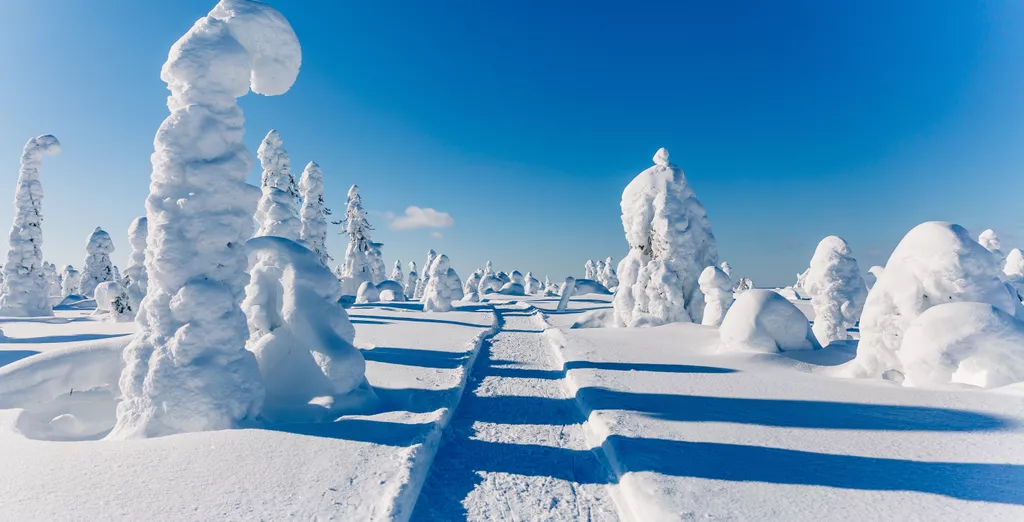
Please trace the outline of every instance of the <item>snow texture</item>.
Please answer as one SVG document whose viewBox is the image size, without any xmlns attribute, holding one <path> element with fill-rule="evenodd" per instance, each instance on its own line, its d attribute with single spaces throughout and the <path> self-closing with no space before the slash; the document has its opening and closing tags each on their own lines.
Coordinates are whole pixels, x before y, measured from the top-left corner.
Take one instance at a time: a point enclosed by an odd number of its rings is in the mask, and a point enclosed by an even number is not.
<svg viewBox="0 0 1024 522">
<path fill-rule="evenodd" d="M 385 264 L 383 260 L 382 251 L 383 243 L 371 242 L 368 257 L 369 265 L 372 281 L 375 285 L 387 280 L 387 276 Z"/>
<path fill-rule="evenodd" d="M 380 296 L 376 286 L 370 281 L 364 281 L 358 289 L 355 301 L 356 304 L 364 304 L 378 302 L 380 301 Z"/>
<path fill-rule="evenodd" d="M 698 282 L 705 299 L 705 309 L 701 324 L 709 326 L 720 326 L 733 301 L 732 281 L 723 269 L 713 266 L 707 266 L 700 276 Z"/>
<path fill-rule="evenodd" d="M 83 268 L 81 284 L 77 293 L 85 297 L 93 297 L 96 286 L 103 282 L 115 280 L 110 254 L 114 251 L 114 246 L 109 234 L 98 226 L 91 235 L 86 247 L 86 256 Z"/>
<path fill-rule="evenodd" d="M 668 150 L 661 148 L 654 157 L 655 165 L 639 174 L 624 190 L 621 203 L 622 221 L 630 251 L 620 263 L 617 271 L 620 281 L 614 302 L 616 325 L 621 326 L 646 326 L 677 322 L 701 322 L 705 302 L 697 281 L 704 268 L 719 264 L 716 244 L 704 207 L 696 198 L 681 169 L 669 162 Z"/>
<path fill-rule="evenodd" d="M 968 302 L 953 302 L 934 306 L 920 314 L 908 328 L 898 354 L 903 370 L 905 386 L 940 386 L 953 382 L 988 388 L 1002 386 L 1024 381 L 1024 323 L 991 304 Z"/>
<path fill-rule="evenodd" d="M 867 287 L 860 274 L 860 270 L 846 241 L 838 236 L 828 236 L 819 243 L 812 257 L 803 285 L 804 289 L 811 299 L 815 314 L 813 328 L 816 338 L 823 347 L 835 341 L 844 341 L 849 338 L 847 330 L 855 326 L 860 317 L 867 294 Z"/>
<path fill-rule="evenodd" d="M 259 226 L 255 236 L 271 236 L 280 237 L 294 241 L 300 239 L 302 225 L 298 213 L 299 205 L 298 201 L 299 195 L 295 180 L 290 170 L 290 159 L 277 130 L 270 130 L 258 148 L 258 157 L 263 170 L 261 178 L 261 197 L 258 203 L 255 218 Z"/>
<path fill-rule="evenodd" d="M 418 275 L 416 263 L 411 261 L 408 266 L 408 277 L 405 289 L 405 295 L 407 299 L 414 299 L 418 286 L 419 277 Z"/>
<path fill-rule="evenodd" d="M 939 304 L 970 301 L 990 304 L 1011 315 L 1015 313 L 1015 303 L 1000 279 L 991 253 L 970 237 L 965 229 L 958 225 L 942 222 L 925 222 L 910 230 L 893 251 L 882 274 L 869 293 L 860 321 L 860 339 L 856 357 L 849 369 L 850 374 L 858 376 L 879 376 L 888 369 L 903 371 L 898 354 L 906 331 L 918 316 L 928 309 Z"/>
<path fill-rule="evenodd" d="M 435 259 L 430 265 L 430 271 L 428 281 L 423 293 L 423 310 L 429 312 L 447 312 L 453 309 L 452 301 L 463 298 L 462 283 L 454 270 L 450 268 L 450 262 L 447 256 L 442 254 Z"/>
<path fill-rule="evenodd" d="M 378 298 L 380 301 L 397 302 L 402 302 L 406 301 L 404 291 L 406 290 L 400 282 L 393 280 L 385 280 L 375 287 L 378 293 Z"/>
<path fill-rule="evenodd" d="M 128 233 L 129 242 L 132 249 L 129 258 L 129 264 L 126 270 L 128 284 L 125 290 L 127 295 L 130 309 L 137 315 L 148 288 L 148 278 L 145 265 L 145 253 L 148 236 L 148 220 L 144 215 L 135 219 L 130 226 Z"/>
<path fill-rule="evenodd" d="M 977 241 L 987 250 L 992 253 L 996 263 L 999 268 L 1005 264 L 1007 255 L 1001 251 L 1001 242 L 997 234 L 991 229 L 987 229 L 980 234 Z"/>
<path fill-rule="evenodd" d="M 365 360 L 352 344 L 355 332 L 346 312 L 339 302 L 342 296 L 340 282 L 320 261 L 319 256 L 295 242 L 276 237 L 257 237 L 246 243 L 251 277 L 243 304 L 251 334 L 247 347 L 255 354 L 265 393 L 261 416 L 272 422 L 315 422 L 335 419 L 340 413 L 363 409 L 374 396 L 365 378 Z"/>
<path fill-rule="evenodd" d="M 324 190 L 322 170 L 317 163 L 310 161 L 303 170 L 299 183 L 299 190 L 302 197 L 302 204 L 300 210 L 300 218 L 301 224 L 300 237 L 305 246 L 318 255 L 323 265 L 327 267 L 330 260 L 326 245 L 327 227 L 327 217 L 328 211 L 324 204 L 323 194 Z"/>
<path fill-rule="evenodd" d="M 724 348 L 729 351 L 755 351 L 769 353 L 788 351 L 820 349 L 820 346 L 815 338 L 805 315 L 789 301 L 774 291 L 761 289 L 751 289 L 740 295 L 729 309 L 720 327 L 720 337 Z"/>
<path fill-rule="evenodd" d="M 53 315 L 50 299 L 50 285 L 43 272 L 42 235 L 42 208 L 43 190 L 40 178 L 40 170 L 43 156 L 58 154 L 61 145 L 53 135 L 42 135 L 29 140 L 23 149 L 14 200 L 14 218 L 8 241 L 7 261 L 2 268 L 2 284 L 0 288 L 0 315 L 26 317 Z"/>
<path fill-rule="evenodd" d="M 370 233 L 371 228 L 366 218 L 366 214 L 361 202 L 358 186 L 352 185 L 348 193 L 344 223 L 345 231 L 349 238 L 346 249 L 342 271 L 343 292 L 347 295 L 355 295 L 360 285 L 366 281 L 374 282 L 370 264 L 370 252 L 371 248 Z"/>
<path fill-rule="evenodd" d="M 150 437 L 177 433 L 230 428 L 258 412 L 264 391 L 255 355 L 244 348 L 249 331 L 239 304 L 248 281 L 245 242 L 252 235 L 256 193 L 244 180 L 252 167 L 252 158 L 243 144 L 244 117 L 235 100 L 250 91 L 267 95 L 284 94 L 295 81 L 301 62 L 301 48 L 293 30 L 281 14 L 263 3 L 245 0 L 222 0 L 173 45 L 160 74 L 171 92 L 167 102 L 170 114 L 157 131 L 149 196 L 146 205 L 150 239 L 147 253 L 148 291 L 136 320 L 139 332 L 125 351 L 126 366 L 119 382 L 124 400 L 118 405 L 116 426 L 110 436 L 114 438 Z"/>
<path fill-rule="evenodd" d="M 62 299 L 67 297 L 70 295 L 76 295 L 81 283 L 81 273 L 77 270 L 74 269 L 72 265 L 66 265 L 63 270 L 61 276 L 61 295 Z"/>
</svg>

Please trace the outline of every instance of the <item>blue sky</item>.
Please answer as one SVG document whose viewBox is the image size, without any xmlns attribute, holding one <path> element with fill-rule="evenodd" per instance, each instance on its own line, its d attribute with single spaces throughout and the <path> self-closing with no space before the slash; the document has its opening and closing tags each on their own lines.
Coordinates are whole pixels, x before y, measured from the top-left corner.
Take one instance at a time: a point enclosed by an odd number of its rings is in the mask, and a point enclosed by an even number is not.
<svg viewBox="0 0 1024 522">
<path fill-rule="evenodd" d="M 864 269 L 885 259 L 907 229 L 924 220 L 955 221 L 976 232 L 994 227 L 1006 247 L 1024 246 L 1024 175 L 1024 3 L 1014 1 L 708 2 L 622 3 L 607 9 L 588 2 L 338 2 L 296 0 L 270 2 L 289 18 L 303 45 L 303 65 L 296 86 L 283 97 L 246 96 L 247 144 L 253 153 L 269 128 L 280 130 L 297 174 L 310 158 L 323 166 L 328 204 L 340 213 L 349 184 L 359 184 L 389 266 L 396 257 L 421 263 L 428 247 L 448 254 L 462 275 L 492 258 L 497 268 L 560 277 L 580 274 L 586 258 L 621 257 L 627 250 L 619 220 L 620 192 L 662 146 L 669 148 L 708 210 L 723 258 L 758 284 L 786 284 L 805 266 L 818 240 L 831 233 L 847 238 Z M 44 255 L 58 265 L 82 263 L 87 235 L 103 225 L 115 238 L 117 264 L 126 264 L 128 223 L 144 211 L 154 133 L 167 112 L 159 69 L 171 44 L 214 5 L 212 0 L 170 2 L 38 0 L 6 3 L 0 35 L 0 186 L 14 187 L 21 148 L 31 136 L 52 132 L 63 143 L 62 155 L 44 160 Z M 386 214 L 414 205 L 450 213 L 455 224 L 441 229 L 390 230 Z M 331 234 L 328 246 L 337 258 L 343 253 L 344 236 Z M 0 199 L 0 218 L 13 215 L 9 197 Z"/>
</svg>

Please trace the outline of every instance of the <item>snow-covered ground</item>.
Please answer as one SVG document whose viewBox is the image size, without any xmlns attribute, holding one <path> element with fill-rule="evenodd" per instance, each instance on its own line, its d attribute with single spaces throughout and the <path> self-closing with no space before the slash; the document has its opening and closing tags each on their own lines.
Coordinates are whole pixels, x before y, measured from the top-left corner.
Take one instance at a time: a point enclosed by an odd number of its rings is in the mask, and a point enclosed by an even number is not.
<svg viewBox="0 0 1024 522">
<path fill-rule="evenodd" d="M 610 309 L 612 296 L 575 296 L 565 312 L 557 312 L 558 298 L 491 296 L 484 303 L 460 306 L 450 313 L 423 313 L 417 303 L 357 305 L 349 309 L 359 347 L 367 361 L 367 378 L 382 400 L 378 414 L 347 416 L 331 424 L 262 426 L 125 441 L 98 440 L 112 424 L 116 386 L 121 354 L 134 325 L 98 321 L 86 311 L 58 310 L 55 318 L 0 319 L 6 337 L 0 345 L 0 520 L 332 519 L 337 520 L 789 520 L 1024 520 L 1024 404 L 1020 387 L 986 391 L 965 387 L 919 390 L 876 379 L 843 379 L 833 374 L 854 356 L 855 340 L 816 351 L 785 354 L 718 353 L 716 328 L 680 323 L 646 329 L 570 328 L 585 313 Z"/>
</svg>

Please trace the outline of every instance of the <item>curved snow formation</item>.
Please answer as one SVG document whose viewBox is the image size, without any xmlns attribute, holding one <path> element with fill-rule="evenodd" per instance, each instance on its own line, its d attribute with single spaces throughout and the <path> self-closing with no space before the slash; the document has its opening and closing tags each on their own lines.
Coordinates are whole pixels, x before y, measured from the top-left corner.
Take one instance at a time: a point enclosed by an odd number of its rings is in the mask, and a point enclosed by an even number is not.
<svg viewBox="0 0 1024 522">
<path fill-rule="evenodd" d="M 750 289 L 741 294 L 730 307 L 720 327 L 719 333 L 724 349 L 731 351 L 755 351 L 769 353 L 800 350 L 812 350 L 820 348 L 805 315 L 787 299 L 772 290 L 758 289 Z"/>
<path fill-rule="evenodd" d="M 364 281 L 358 289 L 355 301 L 356 304 L 366 304 L 380 301 L 380 296 L 376 286 L 370 281 Z"/>
<path fill-rule="evenodd" d="M 278 12 L 265 4 L 247 0 L 221 0 L 208 15 L 196 21 L 192 28 L 173 45 L 160 74 L 171 92 L 167 102 L 171 114 L 164 120 L 154 140 L 153 169 L 146 206 L 151 236 L 147 254 L 148 290 L 137 320 L 139 334 L 125 350 L 126 367 L 119 382 L 123 396 L 112 437 L 123 438 L 160 436 L 175 433 L 229 428 L 259 411 L 263 389 L 256 357 L 244 347 L 249 332 L 239 304 L 249 278 L 244 243 L 252 234 L 256 199 L 253 188 L 244 182 L 253 162 L 243 143 L 244 117 L 235 100 L 250 91 L 277 96 L 289 90 L 297 76 L 302 57 L 299 42 L 288 21 Z"/>
<path fill-rule="evenodd" d="M 379 300 L 383 301 L 398 302 L 402 302 L 406 301 L 405 294 L 404 295 L 405 289 L 402 284 L 395 280 L 385 280 L 376 286 L 378 293 Z"/>
</svg>

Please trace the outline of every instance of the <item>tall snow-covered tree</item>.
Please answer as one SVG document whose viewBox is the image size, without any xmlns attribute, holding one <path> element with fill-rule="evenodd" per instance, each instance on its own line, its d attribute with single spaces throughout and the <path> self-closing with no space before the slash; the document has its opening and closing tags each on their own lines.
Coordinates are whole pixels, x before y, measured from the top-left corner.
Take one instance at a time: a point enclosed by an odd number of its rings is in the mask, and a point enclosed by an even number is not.
<svg viewBox="0 0 1024 522">
<path fill-rule="evenodd" d="M 320 258 L 323 265 L 327 267 L 330 260 L 326 245 L 327 227 L 327 216 L 330 211 L 324 206 L 323 191 L 323 176 L 321 168 L 317 163 L 310 161 L 304 169 L 299 182 L 299 189 L 303 199 L 300 211 L 301 228 L 300 237 L 304 244 Z"/>
<path fill-rule="evenodd" d="M 430 264 L 431 273 L 423 294 L 423 310 L 430 312 L 446 312 L 453 309 L 452 301 L 463 298 L 462 281 L 450 266 L 450 262 L 447 256 L 442 254 L 434 259 Z"/>
<path fill-rule="evenodd" d="M 289 90 L 297 77 L 302 53 L 295 32 L 279 12 L 260 2 L 245 0 L 222 0 L 174 44 L 160 74 L 171 92 L 167 100 L 170 115 L 163 121 L 154 141 L 153 168 L 146 208 L 150 238 L 147 253 L 148 291 L 136 320 L 138 332 L 124 352 L 125 365 L 120 381 L 122 396 L 111 438 L 129 438 L 228 428 L 259 412 L 264 392 L 256 357 L 244 347 L 249 331 L 239 303 L 249 278 L 244 244 L 253 233 L 253 213 L 259 194 L 244 182 L 253 162 L 243 143 L 244 116 L 235 99 L 251 91 L 266 95 L 280 95 Z"/>
<path fill-rule="evenodd" d="M 419 277 L 416 263 L 411 261 L 408 266 L 408 279 L 405 288 L 405 295 L 407 299 L 411 299 L 415 298 L 416 290 L 418 286 Z"/>
<path fill-rule="evenodd" d="M 821 346 L 827 346 L 834 341 L 844 341 L 848 339 L 848 329 L 854 326 L 859 319 L 867 296 L 867 287 L 860 273 L 860 269 L 846 241 L 837 236 L 828 236 L 819 243 L 812 257 L 804 282 L 804 288 L 810 297 L 815 313 L 813 331 Z"/>
<path fill-rule="evenodd" d="M 349 239 L 345 254 L 344 263 L 342 271 L 342 286 L 346 295 L 355 295 L 363 281 L 373 281 L 370 263 L 371 240 L 370 235 L 371 227 L 367 220 L 362 204 L 358 186 L 352 185 L 348 193 L 345 216 L 343 224 Z"/>
<path fill-rule="evenodd" d="M 145 265 L 145 253 L 148 235 L 148 219 L 144 216 L 135 218 L 130 226 L 128 233 L 129 242 L 132 250 L 129 256 L 129 264 L 126 270 L 127 284 L 125 290 L 128 300 L 128 307 L 133 315 L 137 313 L 142 301 L 146 294 L 148 285 L 148 277 Z"/>
<path fill-rule="evenodd" d="M 7 261 L 2 268 L 3 282 L 0 288 L 0 315 L 27 317 L 53 315 L 52 307 L 49 301 L 49 287 L 43 272 L 42 241 L 42 206 L 43 192 L 39 172 L 43 156 L 57 154 L 60 150 L 60 144 L 53 135 L 42 135 L 29 140 L 24 147 L 15 192 L 13 224 L 9 235 Z"/>
<path fill-rule="evenodd" d="M 432 269 L 431 265 L 438 256 L 435 250 L 429 249 L 427 254 L 426 259 L 422 267 L 421 273 L 417 282 L 415 293 L 415 298 L 421 299 L 431 276 L 432 276 Z"/>
<path fill-rule="evenodd" d="M 75 295 L 79 289 L 81 281 L 81 273 L 77 270 L 74 269 L 72 265 L 66 265 L 61 274 L 61 280 L 62 284 L 61 293 L 61 297 L 65 298 L 71 295 Z"/>
<path fill-rule="evenodd" d="M 290 170 L 290 159 L 277 130 L 270 130 L 258 148 L 258 157 L 262 167 L 261 186 L 261 196 L 254 216 L 259 226 L 255 235 L 280 237 L 294 241 L 300 240 L 301 225 L 298 213 L 299 206 L 298 202 L 299 194 L 294 178 Z"/>
<path fill-rule="evenodd" d="M 60 303 L 62 299 L 61 292 L 61 281 L 60 274 L 57 272 L 56 267 L 53 263 L 44 262 L 43 269 L 45 279 L 47 283 L 47 294 L 50 305 L 55 306 Z"/>
<path fill-rule="evenodd" d="M 78 292 L 82 297 L 93 297 L 96 287 L 101 283 L 116 280 L 110 255 L 114 250 L 114 246 L 109 234 L 98 226 L 91 235 L 86 246 L 86 256 L 82 272 L 82 278 Z"/>
<path fill-rule="evenodd" d="M 621 203 L 623 228 L 631 250 L 618 266 L 619 285 L 613 302 L 615 322 L 618 326 L 645 326 L 676 322 L 701 322 L 705 302 L 698 283 L 699 276 L 706 266 L 715 266 L 719 263 L 716 242 L 704 207 L 697 199 L 682 170 L 670 162 L 668 151 L 662 147 L 654 157 L 654 166 L 640 173 L 624 190 Z"/>
<path fill-rule="evenodd" d="M 1005 264 L 1007 255 L 1001 251 L 1001 242 L 995 231 L 991 229 L 987 229 L 980 234 L 977 241 L 990 252 L 992 253 L 998 267 L 1001 267 Z"/>
<path fill-rule="evenodd" d="M 403 291 L 404 289 L 404 275 L 401 261 L 397 259 L 394 263 L 390 279 L 399 283 L 403 285 Z"/>
<path fill-rule="evenodd" d="M 386 267 L 383 259 L 382 250 L 383 244 L 376 242 L 370 242 L 370 250 L 368 254 L 368 261 L 373 284 L 378 285 L 382 282 L 387 279 Z"/>
<path fill-rule="evenodd" d="M 702 325 L 713 326 L 720 326 L 734 300 L 732 282 L 724 270 L 715 266 L 707 266 L 701 274 L 698 281 L 701 290 L 705 298 L 705 309 L 702 321 Z"/>
<path fill-rule="evenodd" d="M 597 266 L 593 259 L 588 259 L 585 264 L 585 273 L 584 278 L 590 280 L 597 280 Z"/>
</svg>

